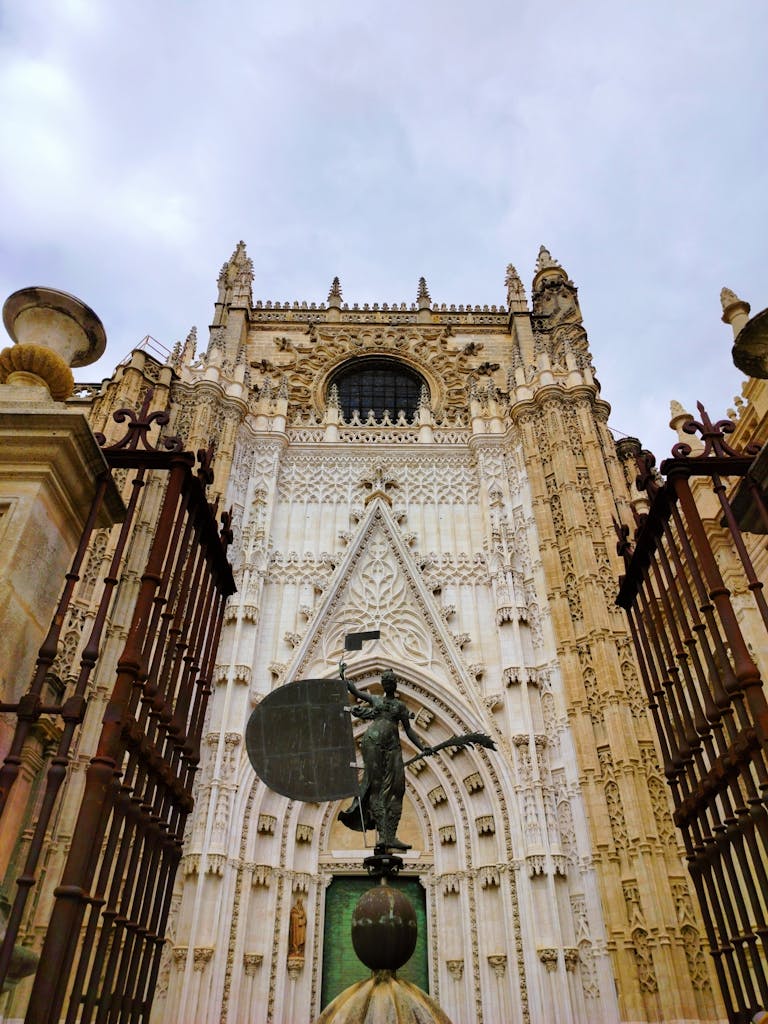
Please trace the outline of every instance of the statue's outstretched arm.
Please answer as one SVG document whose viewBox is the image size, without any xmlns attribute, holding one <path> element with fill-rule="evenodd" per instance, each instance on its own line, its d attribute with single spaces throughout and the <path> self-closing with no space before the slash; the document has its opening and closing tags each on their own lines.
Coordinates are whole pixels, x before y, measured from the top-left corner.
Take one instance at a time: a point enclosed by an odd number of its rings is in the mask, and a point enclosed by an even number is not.
<svg viewBox="0 0 768 1024">
<path fill-rule="evenodd" d="M 358 689 L 352 681 L 348 679 L 345 679 L 346 684 L 349 691 L 357 700 L 362 701 L 373 706 L 374 700 L 370 695 Z"/>
<path fill-rule="evenodd" d="M 342 661 L 339 666 L 339 675 L 346 685 L 349 691 L 355 698 L 368 704 L 373 705 L 374 701 L 371 696 L 358 689 L 351 680 L 347 679 L 345 674 L 346 668 L 346 663 Z"/>
<path fill-rule="evenodd" d="M 407 715 L 402 718 L 405 733 L 417 748 L 423 752 L 427 752 L 430 748 L 418 735 L 413 728 Z"/>
</svg>

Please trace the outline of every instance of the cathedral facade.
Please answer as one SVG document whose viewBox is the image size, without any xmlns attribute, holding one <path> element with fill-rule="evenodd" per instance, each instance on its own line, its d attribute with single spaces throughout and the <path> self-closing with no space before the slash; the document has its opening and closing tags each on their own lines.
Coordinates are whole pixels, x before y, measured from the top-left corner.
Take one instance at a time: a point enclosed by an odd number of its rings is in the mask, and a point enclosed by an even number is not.
<svg viewBox="0 0 768 1024">
<path fill-rule="evenodd" d="M 164 363 L 139 350 L 84 405 L 95 430 L 106 430 L 113 412 L 154 390 L 153 405 L 170 411 L 168 430 L 192 449 L 216 443 L 214 492 L 233 517 L 232 561 L 238 589 L 227 605 L 192 819 L 179 872 L 152 1020 L 273 1024 L 313 1020 L 342 984 L 344 910 L 361 876 L 366 840 L 337 820 L 344 803 L 306 804 L 280 797 L 259 782 L 246 755 L 244 736 L 249 715 L 269 691 L 296 679 L 334 677 L 342 660 L 357 688 L 377 687 L 382 670 L 393 669 L 418 734 L 431 746 L 459 733 L 486 732 L 497 749 L 463 748 L 417 761 L 409 769 L 400 836 L 409 846 L 401 879 L 416 893 L 424 938 L 416 976 L 456 1024 L 714 1021 L 723 1017 L 623 612 L 614 604 L 621 564 L 615 552 L 614 519 L 631 522 L 634 441 L 616 443 L 608 427 L 609 408 L 596 381 L 575 285 L 545 248 L 540 249 L 529 298 L 514 267 L 507 268 L 505 305 L 439 306 L 421 279 L 415 303 L 349 305 L 335 279 L 325 303 L 255 301 L 252 264 L 241 242 L 222 269 L 208 346 L 198 357 L 194 333 Z M 345 635 L 379 629 L 380 639 L 344 656 Z M 417 751 L 404 737 L 406 758 Z"/>
</svg>

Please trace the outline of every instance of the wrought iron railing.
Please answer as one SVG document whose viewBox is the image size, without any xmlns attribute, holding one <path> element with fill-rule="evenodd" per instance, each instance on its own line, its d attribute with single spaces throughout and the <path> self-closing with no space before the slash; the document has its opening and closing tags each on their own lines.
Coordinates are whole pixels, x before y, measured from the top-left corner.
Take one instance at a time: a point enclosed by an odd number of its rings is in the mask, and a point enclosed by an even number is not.
<svg viewBox="0 0 768 1024">
<path fill-rule="evenodd" d="M 704 444 L 695 455 L 689 445 L 680 443 L 660 466 L 664 481 L 655 470 L 653 457 L 643 452 L 638 459 L 638 488 L 649 496 L 649 510 L 638 518 L 632 543 L 627 526 L 619 527 L 619 552 L 626 560 L 617 603 L 626 610 L 673 800 L 716 971 L 730 1022 L 748 1022 L 757 1008 L 768 1006 L 768 813 L 768 709 L 758 659 L 768 656 L 768 608 L 762 586 L 732 507 L 726 482 L 739 477 L 752 489 L 759 516 L 768 532 L 768 516 L 762 494 L 748 479 L 758 449 L 734 450 L 727 441 L 735 426 L 729 421 L 712 422 L 700 404 L 701 422 L 691 421 L 683 427 L 688 434 L 700 433 Z M 695 477 L 707 477 L 717 501 L 718 514 L 705 521 L 690 482 Z M 729 550 L 729 573 L 744 581 L 738 605 L 725 581 L 717 551 Z M 745 615 L 749 615 L 761 649 L 752 653 L 744 629 Z"/>
<path fill-rule="evenodd" d="M 17 704 L 3 704 L 0 710 L 17 714 L 16 732 L 0 774 L 0 817 L 19 773 L 24 745 L 40 715 L 60 716 L 63 724 L 21 870 L 0 953 L 0 983 L 6 977 L 31 889 L 37 884 L 41 857 L 68 766 L 73 740 L 85 717 L 88 687 L 100 657 L 127 550 L 134 535 L 141 492 L 153 478 L 162 477 L 162 496 L 146 561 L 140 576 L 95 753 L 90 759 L 69 852 L 54 900 L 26 1013 L 27 1022 L 58 1022 L 65 1007 L 67 1022 L 146 1021 L 149 1017 L 185 824 L 192 807 L 192 785 L 200 756 L 200 743 L 226 598 L 235 588 L 225 549 L 231 539 L 227 514 L 220 533 L 205 491 L 212 479 L 211 452 L 184 453 L 180 439 L 165 436 L 157 446 L 150 439 L 151 429 L 168 424 L 167 412 L 150 412 L 151 391 L 138 414 L 120 409 L 114 420 L 128 423 L 124 437 L 111 445 L 97 435 L 110 470 L 134 474 L 126 484 L 127 512 L 114 541 L 109 567 L 71 689 L 61 705 L 42 702 L 43 685 L 60 649 L 62 628 L 77 588 L 108 481 L 106 473 L 99 482 L 92 507 L 46 639 L 40 649 L 30 689 Z"/>
</svg>

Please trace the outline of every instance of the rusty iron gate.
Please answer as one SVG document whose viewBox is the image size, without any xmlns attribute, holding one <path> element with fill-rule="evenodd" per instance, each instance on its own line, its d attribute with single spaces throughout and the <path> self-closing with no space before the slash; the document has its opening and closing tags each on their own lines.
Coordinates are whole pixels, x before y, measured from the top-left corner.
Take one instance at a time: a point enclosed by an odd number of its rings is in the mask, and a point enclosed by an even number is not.
<svg viewBox="0 0 768 1024">
<path fill-rule="evenodd" d="M 0 774 L 0 819 L 19 769 L 25 740 L 41 715 L 58 716 L 63 723 L 55 755 L 51 759 L 0 952 L 0 982 L 5 980 L 29 895 L 38 880 L 41 856 L 67 768 L 74 737 L 85 716 L 87 689 L 103 649 L 105 628 L 114 605 L 143 490 L 159 476 L 161 497 L 148 554 L 139 577 L 125 642 L 118 659 L 96 751 L 89 762 L 71 844 L 55 896 L 25 1018 L 31 1024 L 54 1024 L 64 1015 L 67 1022 L 148 1021 L 186 821 L 192 808 L 192 790 L 226 598 L 236 589 L 225 551 L 231 538 L 228 515 L 223 515 L 221 532 L 207 498 L 212 452 L 184 453 L 180 439 L 166 436 L 157 446 L 150 441 L 150 429 L 167 425 L 167 412 L 150 412 L 151 391 L 138 414 L 122 409 L 113 418 L 128 425 L 124 438 L 110 446 L 97 434 L 110 470 L 126 478 L 127 515 L 117 534 L 98 604 L 69 695 L 59 704 L 43 703 L 44 682 L 60 648 L 62 625 L 77 589 L 108 477 L 101 481 L 48 634 L 41 646 L 29 691 L 17 704 L 0 707 L 17 715 L 16 733 Z"/>
<path fill-rule="evenodd" d="M 701 433 L 703 448 L 693 455 L 690 445 L 679 443 L 660 467 L 664 480 L 655 471 L 653 457 L 644 451 L 638 458 L 638 488 L 649 496 L 649 510 L 638 518 L 633 543 L 627 527 L 618 527 L 620 551 L 626 567 L 616 602 L 626 610 L 674 804 L 674 818 L 682 836 L 716 971 L 730 1022 L 749 1022 L 757 1008 L 768 1007 L 768 905 L 768 741 L 768 707 L 757 662 L 768 653 L 768 605 L 732 505 L 725 480 L 740 477 L 739 490 L 751 502 L 753 516 L 768 533 L 768 512 L 762 493 L 749 474 L 758 449 L 736 452 L 726 441 L 734 426 L 727 419 L 713 424 L 700 404 L 700 423 L 692 420 L 682 428 L 689 434 Z M 691 477 L 707 477 L 717 501 L 718 544 L 727 543 L 735 554 L 741 593 L 737 602 L 727 584 L 714 547 L 691 486 Z M 750 614 L 764 640 L 753 658 L 740 624 L 743 614 Z"/>
</svg>

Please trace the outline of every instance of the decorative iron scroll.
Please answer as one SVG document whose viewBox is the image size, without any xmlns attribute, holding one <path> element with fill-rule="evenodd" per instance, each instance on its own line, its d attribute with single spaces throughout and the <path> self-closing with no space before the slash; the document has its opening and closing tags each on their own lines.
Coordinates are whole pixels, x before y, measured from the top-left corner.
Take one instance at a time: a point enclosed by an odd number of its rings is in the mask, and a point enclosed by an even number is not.
<svg viewBox="0 0 768 1024">
<path fill-rule="evenodd" d="M 701 433 L 703 448 L 695 454 L 689 444 L 677 444 L 657 474 L 650 452 L 639 455 L 637 486 L 649 495 L 650 508 L 637 518 L 633 541 L 626 526 L 617 525 L 618 551 L 625 561 L 617 602 L 626 612 L 675 807 L 675 822 L 680 830 L 729 1020 L 735 1024 L 748 1021 L 757 1008 L 768 1005 L 768 908 L 765 901 L 768 890 L 768 708 L 760 672 L 745 639 L 729 587 L 725 583 L 713 543 L 714 532 L 719 546 L 728 541 L 741 566 L 754 605 L 768 636 L 768 605 L 730 502 L 724 478 L 746 478 L 759 448 L 751 446 L 739 453 L 726 442 L 735 427 L 728 419 L 713 423 L 700 403 L 700 421 L 691 420 L 682 428 L 689 434 Z M 719 524 L 704 522 L 690 485 L 691 476 L 708 476 L 723 513 Z"/>
<path fill-rule="evenodd" d="M 126 435 L 115 444 L 102 447 L 108 465 L 134 474 L 125 485 L 126 518 L 113 535 L 110 560 L 93 622 L 68 696 L 59 706 L 43 704 L 43 683 L 59 652 L 63 625 L 74 598 L 108 481 L 106 474 L 100 485 L 48 634 L 40 650 L 30 690 L 16 705 L 3 705 L 0 710 L 17 713 L 17 730 L 0 776 L 0 816 L 20 769 L 22 747 L 39 715 L 59 715 L 64 722 L 55 754 L 49 764 L 43 794 L 0 953 L 0 982 L 6 975 L 31 888 L 37 884 L 38 865 L 69 760 L 75 730 L 84 720 L 87 687 L 101 655 L 105 627 L 113 610 L 121 575 L 131 557 L 131 541 L 140 503 L 158 473 L 162 481 L 153 540 L 140 579 L 96 751 L 89 764 L 73 837 L 50 917 L 25 1019 L 29 1022 L 80 1022 L 149 1019 L 185 824 L 192 807 L 192 786 L 200 756 L 200 742 L 226 598 L 236 589 L 225 551 L 232 538 L 227 513 L 220 533 L 205 491 L 212 480 L 212 449 L 198 453 L 199 465 L 176 437 L 152 444 L 150 429 L 168 424 L 167 412 L 150 412 L 151 391 L 137 414 L 121 409 L 113 418 L 129 424 Z"/>
</svg>

